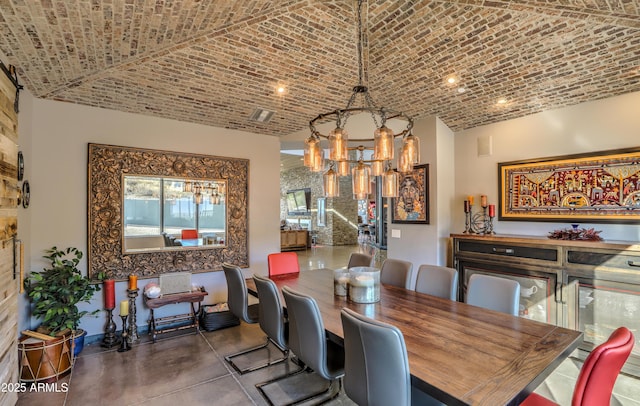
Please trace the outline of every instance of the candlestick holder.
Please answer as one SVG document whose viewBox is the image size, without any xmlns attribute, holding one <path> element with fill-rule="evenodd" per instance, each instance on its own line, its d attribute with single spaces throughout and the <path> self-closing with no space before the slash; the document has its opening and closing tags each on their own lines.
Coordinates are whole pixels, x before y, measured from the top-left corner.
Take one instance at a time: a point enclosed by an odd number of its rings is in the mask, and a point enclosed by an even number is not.
<svg viewBox="0 0 640 406">
<path fill-rule="evenodd" d="M 116 336 L 115 331 L 116 333 L 116 326 L 113 320 L 113 313 L 114 307 L 109 309 L 104 309 L 108 311 L 107 322 L 105 328 L 105 334 L 101 346 L 107 348 L 111 348 L 121 343 Z"/>
<path fill-rule="evenodd" d="M 462 232 L 465 234 L 472 233 L 471 228 L 470 230 L 471 218 L 471 209 L 470 207 L 468 212 L 467 210 L 465 213 L 465 230 Z"/>
<path fill-rule="evenodd" d="M 490 215 L 487 217 L 486 234 L 494 235 L 496 234 L 493 228 L 493 218 L 496 216 L 492 216 Z"/>
<path fill-rule="evenodd" d="M 129 345 L 139 340 L 137 328 L 136 313 L 136 299 L 138 295 L 139 289 L 129 289 L 127 290 L 129 301 L 129 319 L 127 339 Z"/>
<path fill-rule="evenodd" d="M 120 343 L 120 348 L 116 351 L 121 352 L 129 351 L 131 348 L 128 342 L 127 325 L 127 321 L 128 315 L 120 315 L 120 316 L 122 320 L 122 335 Z"/>
</svg>

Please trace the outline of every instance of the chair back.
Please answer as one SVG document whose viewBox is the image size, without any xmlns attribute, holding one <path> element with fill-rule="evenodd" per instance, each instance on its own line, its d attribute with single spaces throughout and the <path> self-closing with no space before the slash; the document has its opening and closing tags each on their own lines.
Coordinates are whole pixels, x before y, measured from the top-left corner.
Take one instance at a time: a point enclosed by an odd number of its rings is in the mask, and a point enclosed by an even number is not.
<svg viewBox="0 0 640 406">
<path fill-rule="evenodd" d="M 198 233 L 196 229 L 183 229 L 181 232 L 181 237 L 183 240 L 186 239 L 198 239 Z"/>
<path fill-rule="evenodd" d="M 300 270 L 299 266 L 298 257 L 295 252 L 282 252 L 280 253 L 273 253 L 268 255 L 268 266 L 269 276 L 294 273 L 298 273 Z"/>
<path fill-rule="evenodd" d="M 382 265 L 380 273 L 380 281 L 384 284 L 388 284 L 409 289 L 411 280 L 412 263 L 402 260 L 386 258 Z"/>
<path fill-rule="evenodd" d="M 302 362 L 324 379 L 333 380 L 343 374 L 343 369 L 336 370 L 327 366 L 327 342 L 322 318 L 315 299 L 284 286 L 282 292 L 287 308 L 287 312 L 290 326 L 289 333 L 289 348 Z M 339 361 L 331 364 L 339 364 Z"/>
<path fill-rule="evenodd" d="M 371 319 L 346 308 L 341 311 L 341 316 L 344 334 L 345 364 L 344 389 L 348 397 L 359 405 L 375 406 L 380 405 L 411 405 L 411 393 L 410 372 L 406 348 L 403 336 L 399 329 L 394 326 Z"/>
<path fill-rule="evenodd" d="M 348 263 L 347 268 L 358 267 L 372 267 L 374 264 L 374 257 L 370 255 L 362 253 L 358 253 L 354 252 L 355 253 L 351 253 Z"/>
<path fill-rule="evenodd" d="M 227 300 L 229 309 L 235 316 L 247 323 L 256 323 L 257 321 L 249 316 L 248 309 L 248 295 L 245 281 L 241 269 L 234 265 L 227 263 L 223 263 L 222 266 L 225 276 L 227 284 L 228 298 Z"/>
<path fill-rule="evenodd" d="M 174 245 L 173 242 L 166 232 L 163 232 L 162 234 L 164 242 L 165 247 L 169 247 Z"/>
<path fill-rule="evenodd" d="M 578 376 L 572 399 L 572 406 L 597 406 L 610 404 L 613 387 L 620 371 L 630 354 L 634 345 L 634 336 L 626 327 L 620 327 L 611 334 L 607 341 L 595 348 L 586 359 Z"/>
<path fill-rule="evenodd" d="M 517 281 L 505 278 L 480 274 L 472 274 L 469 279 L 466 297 L 466 303 L 496 311 L 507 313 L 515 316 L 519 315 L 520 286 Z"/>
<path fill-rule="evenodd" d="M 421 265 L 418 270 L 415 289 L 418 292 L 452 300 L 457 300 L 458 277 L 458 273 L 456 269 L 442 266 L 430 265 Z"/>
<path fill-rule="evenodd" d="M 278 346 L 284 351 L 287 347 L 286 338 L 286 326 L 284 312 L 278 294 L 278 288 L 272 280 L 258 275 L 252 275 L 256 286 L 259 302 L 259 324 L 264 333 Z"/>
</svg>

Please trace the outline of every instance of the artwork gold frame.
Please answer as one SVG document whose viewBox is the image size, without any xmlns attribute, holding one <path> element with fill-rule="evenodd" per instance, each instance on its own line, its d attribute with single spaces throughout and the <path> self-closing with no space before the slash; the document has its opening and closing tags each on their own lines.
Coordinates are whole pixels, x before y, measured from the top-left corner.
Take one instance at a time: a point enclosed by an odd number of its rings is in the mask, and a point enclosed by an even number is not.
<svg viewBox="0 0 640 406">
<path fill-rule="evenodd" d="M 408 173 L 398 173 L 398 184 L 399 192 L 397 198 L 392 198 L 391 211 L 391 215 L 392 223 L 419 224 L 429 224 L 429 164 L 415 165 L 413 171 Z"/>
<path fill-rule="evenodd" d="M 601 223 L 637 223 L 640 219 L 640 148 L 603 151 L 581 154 L 499 163 L 498 167 L 499 187 L 499 220 L 528 221 L 578 222 Z"/>
<path fill-rule="evenodd" d="M 141 278 L 157 276 L 164 273 L 182 271 L 194 273 L 221 270 L 221 262 L 229 262 L 242 267 L 249 267 L 248 240 L 248 214 L 249 160 L 243 159 L 89 143 L 88 151 L 88 277 L 94 281 L 102 271 L 108 279 L 126 280 L 131 273 Z M 149 175 L 198 179 L 227 179 L 226 199 L 227 211 L 227 241 L 223 247 L 204 248 L 200 247 L 135 253 L 123 252 L 123 174 Z"/>
</svg>

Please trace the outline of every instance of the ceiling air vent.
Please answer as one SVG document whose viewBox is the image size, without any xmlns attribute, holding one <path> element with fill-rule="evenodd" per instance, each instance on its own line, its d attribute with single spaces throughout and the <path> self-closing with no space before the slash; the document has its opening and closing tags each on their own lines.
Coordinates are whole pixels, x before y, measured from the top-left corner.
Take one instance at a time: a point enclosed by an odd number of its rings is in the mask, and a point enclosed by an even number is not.
<svg viewBox="0 0 640 406">
<path fill-rule="evenodd" d="M 260 108 L 256 108 L 250 116 L 249 119 L 250 121 L 254 121 L 262 123 L 266 123 L 269 122 L 275 113 L 276 112 L 265 110 Z"/>
</svg>

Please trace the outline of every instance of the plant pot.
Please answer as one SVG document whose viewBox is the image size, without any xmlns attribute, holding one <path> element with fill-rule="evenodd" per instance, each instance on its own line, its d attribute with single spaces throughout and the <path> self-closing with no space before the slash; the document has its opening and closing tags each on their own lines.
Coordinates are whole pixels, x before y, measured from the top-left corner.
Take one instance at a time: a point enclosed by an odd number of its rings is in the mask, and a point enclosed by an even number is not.
<svg viewBox="0 0 640 406">
<path fill-rule="evenodd" d="M 80 354 L 83 349 L 84 345 L 85 337 L 87 334 L 86 330 L 82 329 L 76 329 L 73 333 L 74 348 L 73 353 L 73 357 L 75 358 Z"/>
<path fill-rule="evenodd" d="M 72 354 L 73 336 L 70 332 L 59 337 L 55 337 L 50 340 L 41 340 L 27 336 L 20 337 L 18 344 L 19 354 L 20 378 L 20 382 L 54 382 L 70 372 L 72 365 Z"/>
</svg>

